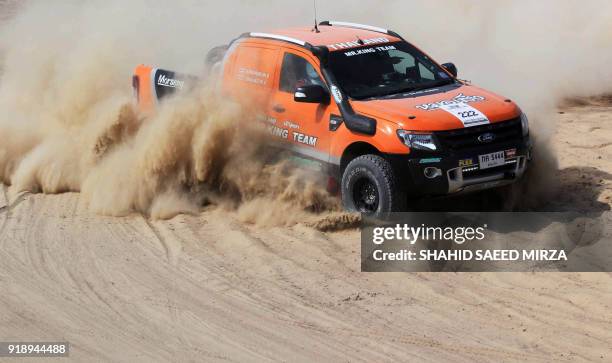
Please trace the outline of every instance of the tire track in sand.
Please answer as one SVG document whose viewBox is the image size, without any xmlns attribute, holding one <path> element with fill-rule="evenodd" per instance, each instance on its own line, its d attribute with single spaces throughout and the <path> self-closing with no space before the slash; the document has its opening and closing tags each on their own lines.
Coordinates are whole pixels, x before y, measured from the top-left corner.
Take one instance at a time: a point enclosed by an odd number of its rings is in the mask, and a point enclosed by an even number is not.
<svg viewBox="0 0 612 363">
<path fill-rule="evenodd" d="M 71 342 L 71 357 L 76 361 L 190 361 L 195 360 L 272 361 L 290 357 L 292 361 L 458 361 L 566 361 L 568 355 L 583 360 L 598 360 L 612 351 L 591 349 L 612 338 L 612 320 L 607 313 L 612 289 L 610 274 L 522 274 L 365 274 L 359 273 L 358 231 L 322 235 L 300 226 L 268 229 L 244 225 L 227 214 L 206 211 L 198 216 L 180 216 L 168 221 L 150 221 L 163 242 L 180 252 L 174 265 L 141 216 L 118 218 L 95 216 L 85 211 L 71 212 L 78 201 L 78 194 L 53 195 L 34 195 L 14 210 L 0 239 L 0 290 L 7 292 L 0 295 L 0 336 L 28 339 L 62 339 Z"/>
<path fill-rule="evenodd" d="M 5 228 L 6 221 L 8 217 L 7 215 L 8 209 L 8 200 L 7 195 L 6 188 L 4 184 L 0 183 L 0 187 L 1 191 L 0 196 L 0 236 L 1 236 Z M 0 237 L 0 248 L 2 239 Z"/>
<path fill-rule="evenodd" d="M 577 149 L 585 149 L 589 150 L 602 149 L 607 147 L 612 146 L 612 142 L 606 142 L 608 143 L 603 143 L 595 145 L 577 145 L 571 144 L 571 146 Z"/>
<path fill-rule="evenodd" d="M 13 209 L 25 200 L 27 196 L 31 194 L 30 192 L 26 191 L 20 193 L 15 200 L 11 203 L 9 203 L 9 199 L 6 190 L 6 188 L 3 184 L 2 188 L 3 192 L 3 199 L 0 203 L 0 213 L 5 213 L 7 214 Z"/>
<path fill-rule="evenodd" d="M 0 183 L 0 187 L 1 191 L 0 196 L 0 213 L 6 209 L 8 205 L 8 197 L 6 187 L 3 183 Z"/>
<path fill-rule="evenodd" d="M 19 194 L 15 200 L 10 204 L 6 186 L 3 184 L 1 185 L 2 191 L 2 200 L 0 200 L 0 215 L 2 218 L 0 221 L 0 237 L 2 236 L 6 228 L 7 221 L 9 220 L 10 216 L 12 210 L 25 200 L 27 196 L 32 193 L 26 191 Z M 0 249 L 2 246 L 2 239 L 0 239 Z"/>
<path fill-rule="evenodd" d="M 168 263 L 173 266 L 176 266 L 182 252 L 183 241 L 179 238 L 172 231 L 174 227 L 171 226 L 172 222 L 170 221 L 155 221 L 143 216 L 141 217 L 150 231 L 158 242 L 165 254 Z"/>
<path fill-rule="evenodd" d="M 165 236 L 167 233 L 166 229 L 171 222 L 170 220 L 161 227 L 157 227 L 155 222 L 144 216 L 142 217 L 144 221 L 164 250 L 167 261 L 173 269 L 177 267 L 179 256 L 182 251 L 182 246 L 180 241 L 176 240 L 174 235 Z M 180 303 L 172 293 L 168 291 L 165 292 L 166 304 L 168 309 L 168 313 L 172 323 L 169 328 L 173 331 L 176 338 L 181 346 L 187 346 L 188 343 L 181 331 L 179 326 L 181 322 L 180 312 L 178 307 Z M 170 282 L 173 291 L 177 290 L 178 286 L 178 282 L 173 274 Z"/>
</svg>

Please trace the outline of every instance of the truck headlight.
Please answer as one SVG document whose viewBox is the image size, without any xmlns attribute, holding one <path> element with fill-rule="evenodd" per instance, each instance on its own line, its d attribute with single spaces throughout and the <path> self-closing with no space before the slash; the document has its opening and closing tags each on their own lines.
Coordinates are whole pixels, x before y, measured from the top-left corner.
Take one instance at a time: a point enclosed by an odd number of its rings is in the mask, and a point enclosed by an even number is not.
<svg viewBox="0 0 612 363">
<path fill-rule="evenodd" d="M 522 128 L 523 137 L 525 137 L 529 135 L 529 123 L 528 118 L 525 113 L 521 113 L 521 117 L 520 115 Z"/>
<path fill-rule="evenodd" d="M 421 150 L 430 151 L 437 151 L 437 146 L 434 137 L 431 133 L 417 133 L 404 130 L 398 130 L 397 134 L 402 142 L 410 148 Z"/>
</svg>

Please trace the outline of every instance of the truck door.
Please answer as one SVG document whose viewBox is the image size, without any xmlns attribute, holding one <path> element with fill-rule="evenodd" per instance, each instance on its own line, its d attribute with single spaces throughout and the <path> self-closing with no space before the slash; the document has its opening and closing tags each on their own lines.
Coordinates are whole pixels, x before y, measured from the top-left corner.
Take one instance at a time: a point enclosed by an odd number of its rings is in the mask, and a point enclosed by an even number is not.
<svg viewBox="0 0 612 363">
<path fill-rule="evenodd" d="M 330 144 L 330 115 L 334 112 L 338 114 L 337 106 L 332 101 L 328 104 L 300 103 L 293 100 L 296 88 L 308 85 L 321 85 L 327 89 L 326 85 L 318 70 L 319 68 L 313 57 L 301 52 L 287 49 L 283 51 L 279 61 L 281 70 L 279 77 L 278 88 L 272 97 L 269 114 L 276 123 L 277 128 L 281 129 L 292 149 L 300 156 L 313 160 L 326 163 L 330 162 L 329 152 Z"/>
<path fill-rule="evenodd" d="M 272 96 L 275 92 L 276 84 L 275 80 L 278 76 L 277 67 L 279 48 L 272 46 L 268 46 L 261 44 L 244 44 L 237 47 L 233 56 L 233 63 L 228 72 L 224 75 L 224 89 L 226 93 L 241 104 L 247 109 L 251 109 L 262 117 L 267 113 L 267 109 Z"/>
</svg>

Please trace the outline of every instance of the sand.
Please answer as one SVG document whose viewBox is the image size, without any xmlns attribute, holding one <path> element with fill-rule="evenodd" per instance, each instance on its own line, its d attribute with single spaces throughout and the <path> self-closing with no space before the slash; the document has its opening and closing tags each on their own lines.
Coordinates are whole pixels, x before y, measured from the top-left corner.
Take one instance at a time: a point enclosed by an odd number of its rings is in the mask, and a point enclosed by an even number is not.
<svg viewBox="0 0 612 363">
<path fill-rule="evenodd" d="M 9 203 L 4 192 L 0 197 L 0 341 L 68 341 L 71 345 L 70 361 L 305 361 L 449 361 L 460 362 L 487 361 L 590 361 L 603 362 L 612 360 L 612 276 L 606 273 L 574 274 L 550 273 L 412 273 L 365 274 L 359 272 L 359 234 L 357 229 L 326 234 L 300 224 L 289 228 L 259 228 L 239 222 L 234 214 L 211 209 L 194 216 L 180 216 L 168 221 L 150 221 L 139 215 L 119 218 L 101 217 L 79 206 L 79 194 L 41 195 L 26 194 Z M 562 109 L 554 145 L 560 158 L 561 191 L 555 205 L 598 212 L 610 210 L 612 161 L 612 106 L 604 101 L 590 101 Z"/>
</svg>

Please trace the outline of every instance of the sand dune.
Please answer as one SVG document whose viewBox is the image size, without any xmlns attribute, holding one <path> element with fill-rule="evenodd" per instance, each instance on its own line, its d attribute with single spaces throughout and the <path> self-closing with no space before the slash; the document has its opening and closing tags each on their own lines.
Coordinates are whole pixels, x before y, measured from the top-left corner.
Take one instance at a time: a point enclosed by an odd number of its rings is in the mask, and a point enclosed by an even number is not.
<svg viewBox="0 0 612 363">
<path fill-rule="evenodd" d="M 194 216 L 180 216 L 168 221 L 150 221 L 138 215 L 120 218 L 100 217 L 80 207 L 78 194 L 44 195 L 25 194 L 8 203 L 4 193 L 0 193 L 0 336 L 4 340 L 63 340 L 71 342 L 71 359 L 77 361 L 433 361 L 471 362 L 476 361 L 609 361 L 612 357 L 612 278 L 611 274 L 511 273 L 452 274 L 404 273 L 364 274 L 359 272 L 359 238 L 356 230 L 324 234 L 303 225 L 266 229 L 240 223 L 235 214 L 211 209 Z M 555 143 L 561 161 L 561 190 L 554 202 L 557 207 L 577 206 L 590 211 L 610 210 L 611 186 L 610 130 L 605 126 L 612 119 L 610 106 L 589 104 L 564 109 Z"/>
</svg>

